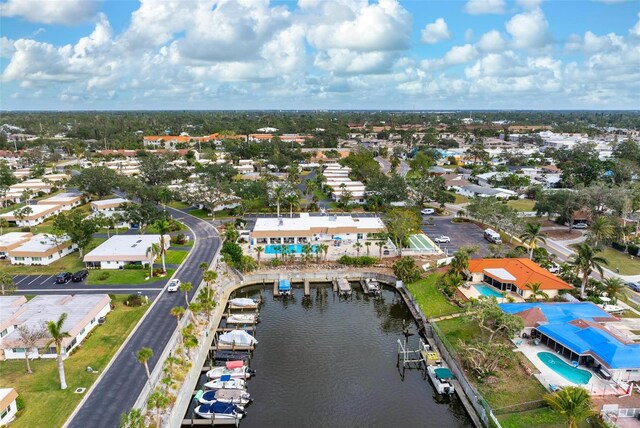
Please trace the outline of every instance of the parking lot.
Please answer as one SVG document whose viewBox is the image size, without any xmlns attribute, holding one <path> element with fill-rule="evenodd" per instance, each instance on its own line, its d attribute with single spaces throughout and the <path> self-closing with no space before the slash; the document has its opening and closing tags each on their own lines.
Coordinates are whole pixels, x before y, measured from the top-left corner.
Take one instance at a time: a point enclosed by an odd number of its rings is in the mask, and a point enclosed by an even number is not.
<svg viewBox="0 0 640 428">
<path fill-rule="evenodd" d="M 26 291 L 36 293 L 43 291 L 63 291 L 67 290 L 72 291 L 85 290 L 89 291 L 99 289 L 118 289 L 120 288 L 128 290 L 136 289 L 139 290 L 161 290 L 169 279 L 165 278 L 146 284 L 114 284 L 95 286 L 97 285 L 87 285 L 84 280 L 80 282 L 69 282 L 65 284 L 56 284 L 56 274 L 50 275 L 44 274 L 42 275 L 17 275 L 13 276 L 14 282 L 19 291 Z"/>
<path fill-rule="evenodd" d="M 482 229 L 473 223 L 451 223 L 451 217 L 432 217 L 435 225 L 428 225 L 425 217 L 422 227 L 422 231 L 433 240 L 440 235 L 444 235 L 450 237 L 451 243 L 438 244 L 442 250 L 450 256 L 457 251 L 459 247 L 475 245 L 480 249 L 473 257 L 483 257 L 489 255 L 489 242 L 484 239 Z"/>
</svg>

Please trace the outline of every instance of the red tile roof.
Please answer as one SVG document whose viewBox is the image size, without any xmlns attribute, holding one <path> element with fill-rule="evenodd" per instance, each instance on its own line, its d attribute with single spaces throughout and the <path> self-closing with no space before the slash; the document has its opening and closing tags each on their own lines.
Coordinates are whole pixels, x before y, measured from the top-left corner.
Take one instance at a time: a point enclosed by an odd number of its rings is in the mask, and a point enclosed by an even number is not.
<svg viewBox="0 0 640 428">
<path fill-rule="evenodd" d="M 504 269 L 517 279 L 513 283 L 519 288 L 523 290 L 530 290 L 524 285 L 528 283 L 541 283 L 540 290 L 566 290 L 574 288 L 564 281 L 527 258 L 498 258 L 496 259 L 470 259 L 468 271 L 474 273 L 478 273 L 482 272 L 486 269 Z"/>
</svg>

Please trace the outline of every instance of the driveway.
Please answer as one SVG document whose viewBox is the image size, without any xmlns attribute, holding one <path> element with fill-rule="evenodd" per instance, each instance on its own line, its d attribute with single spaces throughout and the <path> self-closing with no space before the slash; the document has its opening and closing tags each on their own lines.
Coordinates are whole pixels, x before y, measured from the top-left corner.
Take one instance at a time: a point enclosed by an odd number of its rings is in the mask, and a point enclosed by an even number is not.
<svg viewBox="0 0 640 428">
<path fill-rule="evenodd" d="M 452 223 L 452 217 L 424 216 L 423 219 L 422 231 L 433 240 L 435 238 L 441 235 L 449 236 L 452 242 L 444 244 L 438 244 L 442 250 L 450 256 L 458 250 L 462 246 L 476 245 L 480 250 L 472 256 L 475 257 L 484 257 L 489 255 L 489 242 L 484 239 L 482 229 L 473 223 Z M 427 224 L 429 218 L 433 218 L 434 225 Z"/>
</svg>

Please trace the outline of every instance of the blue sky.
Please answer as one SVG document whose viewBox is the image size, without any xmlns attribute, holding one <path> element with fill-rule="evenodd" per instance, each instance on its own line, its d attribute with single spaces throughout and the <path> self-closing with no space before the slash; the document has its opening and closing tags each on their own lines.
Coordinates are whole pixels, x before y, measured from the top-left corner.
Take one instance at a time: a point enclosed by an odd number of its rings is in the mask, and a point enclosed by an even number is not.
<svg viewBox="0 0 640 428">
<path fill-rule="evenodd" d="M 521 0 L 409 1 L 387 0 L 301 0 L 297 1 L 239 0 L 103 0 L 0 0 L 0 106 L 1 110 L 154 109 L 640 109 L 640 1 Z"/>
</svg>

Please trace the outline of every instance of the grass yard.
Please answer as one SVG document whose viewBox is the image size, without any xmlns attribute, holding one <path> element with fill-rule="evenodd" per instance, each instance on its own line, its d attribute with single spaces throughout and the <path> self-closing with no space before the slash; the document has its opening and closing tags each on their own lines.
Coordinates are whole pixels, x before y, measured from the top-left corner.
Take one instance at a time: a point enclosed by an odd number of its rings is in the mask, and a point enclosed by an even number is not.
<svg viewBox="0 0 640 428">
<path fill-rule="evenodd" d="M 602 252 L 597 255 L 605 258 L 608 262 L 608 268 L 615 272 L 618 268 L 621 275 L 636 275 L 640 274 L 640 260 L 636 257 L 632 257 L 626 252 L 621 252 L 609 247 L 604 247 Z"/>
<path fill-rule="evenodd" d="M 407 287 L 418 303 L 422 311 L 427 318 L 437 317 L 454 313 L 461 312 L 462 309 L 450 303 L 438 289 L 436 283 L 441 274 L 431 274 L 424 279 L 414 283 L 408 284 Z"/>
<path fill-rule="evenodd" d="M 469 198 L 462 195 L 455 193 L 457 194 L 453 194 L 455 198 L 454 204 L 458 204 L 456 205 L 467 203 L 469 202 Z"/>
<path fill-rule="evenodd" d="M 519 199 L 515 200 L 508 200 L 507 205 L 511 208 L 521 212 L 528 211 L 534 211 L 534 207 L 536 202 L 535 200 L 527 199 Z"/>
<path fill-rule="evenodd" d="M 66 271 L 73 272 L 86 268 L 82 260 L 79 256 L 79 252 L 76 251 L 54 262 L 47 266 L 37 266 L 11 265 L 8 259 L 0 261 L 0 269 L 5 272 L 11 275 L 51 275 Z M 93 249 L 106 240 L 106 238 L 93 238 L 92 242 L 84 249 L 84 254 L 86 254 Z"/>
<path fill-rule="evenodd" d="M 61 427 L 84 396 L 73 392 L 78 387 L 89 388 L 98 376 L 98 374 L 85 372 L 87 366 L 102 372 L 117 350 L 146 311 L 147 306 L 133 308 L 122 305 L 127 296 L 114 296 L 115 309 L 107 315 L 105 324 L 97 327 L 89 335 L 78 350 L 64 361 L 68 389 L 59 390 L 59 381 L 56 360 L 35 360 L 30 363 L 34 374 L 26 374 L 25 360 L 0 362 L 0 386 L 5 387 L 14 387 L 24 400 L 25 408 L 22 413 L 11 425 L 14 428 L 46 426 L 51 427 Z"/>
<path fill-rule="evenodd" d="M 566 427 L 566 423 L 563 419 L 559 418 L 557 413 L 550 408 L 546 407 L 524 412 L 514 413 L 497 416 L 503 428 L 539 427 L 550 428 L 561 428 Z"/>
<path fill-rule="evenodd" d="M 171 250 L 168 250 L 165 256 L 165 263 L 168 264 L 180 264 L 184 261 L 187 256 L 189 252 L 190 251 L 180 250 L 175 250 L 169 249 Z"/>
<path fill-rule="evenodd" d="M 208 219 L 212 218 L 207 211 L 206 211 L 202 209 L 196 209 L 188 212 L 188 214 L 192 215 L 201 219 Z"/>
<path fill-rule="evenodd" d="M 175 209 L 184 209 L 190 207 L 190 204 L 185 203 L 180 201 L 172 201 L 167 204 L 167 205 Z"/>
<path fill-rule="evenodd" d="M 86 280 L 86 285 L 120 285 L 143 284 L 154 282 L 163 278 L 154 277 L 152 278 L 146 279 L 149 275 L 149 269 L 146 268 L 141 270 L 90 270 L 89 275 Z M 164 278 L 170 277 L 173 273 L 175 269 L 167 269 L 167 274 Z M 159 265 L 157 262 L 155 265 L 156 269 Z M 106 273 L 107 275 L 103 278 Z"/>
</svg>

